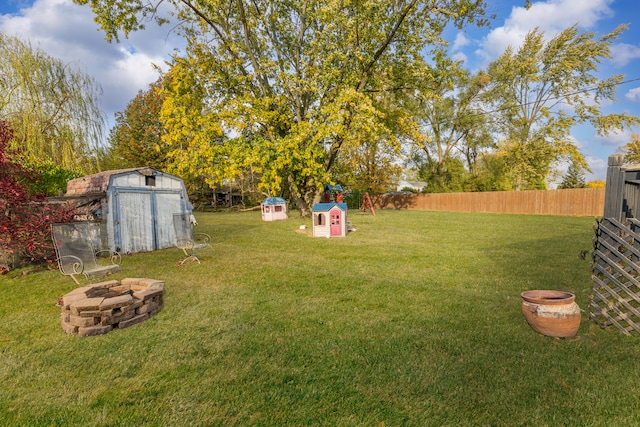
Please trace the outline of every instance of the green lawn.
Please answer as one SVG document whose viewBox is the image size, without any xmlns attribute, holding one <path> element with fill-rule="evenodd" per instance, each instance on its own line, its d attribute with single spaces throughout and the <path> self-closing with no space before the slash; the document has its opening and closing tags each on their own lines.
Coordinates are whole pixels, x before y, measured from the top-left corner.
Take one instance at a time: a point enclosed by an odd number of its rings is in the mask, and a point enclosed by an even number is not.
<svg viewBox="0 0 640 427">
<path fill-rule="evenodd" d="M 0 277 L 0 425 L 49 426 L 147 426 L 238 425 L 275 426 L 298 425 L 351 426 L 537 425 L 602 426 L 638 425 L 640 402 L 637 386 L 640 340 L 612 329 L 602 330 L 586 318 L 591 285 L 589 264 L 578 253 L 591 248 L 593 218 L 477 214 L 407 211 L 379 211 L 375 217 L 351 210 L 349 219 L 358 230 L 343 238 L 310 238 L 311 221 L 294 217 L 286 221 L 262 222 L 259 212 L 198 214 L 199 229 L 214 236 L 212 248 L 200 254 L 201 264 L 175 265 L 183 253 L 174 249 L 123 257 L 123 272 L 111 278 L 146 277 L 165 280 L 165 307 L 145 323 L 97 337 L 80 338 L 62 333 L 56 299 L 76 287 L 70 279 L 53 270 L 17 276 L 20 270 Z M 532 289 L 557 289 L 575 292 L 584 317 L 576 339 L 562 340 L 538 335 L 527 325 L 520 310 L 520 292 Z"/>
</svg>

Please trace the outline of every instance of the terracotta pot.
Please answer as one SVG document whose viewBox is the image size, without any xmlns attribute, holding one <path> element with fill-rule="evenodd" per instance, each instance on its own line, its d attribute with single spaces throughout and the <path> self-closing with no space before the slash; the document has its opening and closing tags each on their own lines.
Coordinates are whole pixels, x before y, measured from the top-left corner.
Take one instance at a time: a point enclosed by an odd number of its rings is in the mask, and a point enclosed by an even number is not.
<svg viewBox="0 0 640 427">
<path fill-rule="evenodd" d="M 579 306 L 575 302 L 575 295 L 569 292 L 549 290 L 534 290 L 521 293 L 522 301 L 522 311 L 528 323 L 533 330 L 544 335 L 554 337 L 566 338 L 575 336 L 578 330 L 581 319 L 581 314 Z"/>
</svg>

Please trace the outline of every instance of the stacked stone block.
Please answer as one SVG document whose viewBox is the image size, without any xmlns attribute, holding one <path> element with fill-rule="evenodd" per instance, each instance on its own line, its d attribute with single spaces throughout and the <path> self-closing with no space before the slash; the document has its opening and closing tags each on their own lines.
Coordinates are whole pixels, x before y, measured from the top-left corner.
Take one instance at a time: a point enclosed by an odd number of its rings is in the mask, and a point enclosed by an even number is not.
<svg viewBox="0 0 640 427">
<path fill-rule="evenodd" d="M 61 308 L 61 321 L 63 332 L 80 336 L 92 336 L 105 334 L 115 329 L 123 329 L 142 322 L 159 312 L 163 306 L 164 282 L 159 280 L 144 278 L 127 278 L 120 281 L 112 280 L 93 284 L 73 290 L 59 299 L 59 304 Z"/>
</svg>

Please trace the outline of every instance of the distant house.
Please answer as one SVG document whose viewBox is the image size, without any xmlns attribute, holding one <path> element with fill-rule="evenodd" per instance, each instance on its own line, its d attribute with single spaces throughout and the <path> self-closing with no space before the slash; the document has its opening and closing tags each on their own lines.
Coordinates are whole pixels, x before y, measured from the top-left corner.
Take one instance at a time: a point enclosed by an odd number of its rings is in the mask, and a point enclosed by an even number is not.
<svg viewBox="0 0 640 427">
<path fill-rule="evenodd" d="M 347 233 L 347 207 L 346 203 L 338 202 L 333 202 L 329 203 L 318 203 L 314 205 L 312 209 L 313 221 L 313 237 L 344 237 Z"/>
<path fill-rule="evenodd" d="M 401 191 L 407 188 L 417 192 L 422 192 L 424 188 L 426 188 L 428 184 L 426 182 L 416 181 L 412 181 L 400 180 L 398 183 L 397 187 L 397 191 Z"/>
<path fill-rule="evenodd" d="M 91 221 L 99 228 L 100 247 L 104 247 L 124 253 L 135 253 L 156 250 L 175 246 L 176 241 L 172 216 L 179 214 L 191 216 L 193 207 L 190 202 L 182 179 L 147 167 L 107 171 L 71 180 L 67 184 L 67 191 L 62 199 L 68 201 L 79 207 L 79 219 Z"/>
<path fill-rule="evenodd" d="M 264 200 L 261 204 L 262 218 L 263 221 L 270 221 L 288 219 L 288 214 L 287 203 L 285 199 L 278 197 L 269 197 Z"/>
</svg>

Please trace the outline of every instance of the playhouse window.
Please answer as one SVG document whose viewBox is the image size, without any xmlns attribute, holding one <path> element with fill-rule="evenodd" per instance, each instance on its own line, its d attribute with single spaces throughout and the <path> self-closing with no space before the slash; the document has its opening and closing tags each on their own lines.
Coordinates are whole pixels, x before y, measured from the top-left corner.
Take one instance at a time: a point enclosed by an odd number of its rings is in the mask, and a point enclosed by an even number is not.
<svg viewBox="0 0 640 427">
<path fill-rule="evenodd" d="M 156 177 L 152 175 L 150 176 L 145 176 L 145 185 L 148 186 L 155 186 L 156 184 Z"/>
<path fill-rule="evenodd" d="M 283 208 L 284 207 L 280 205 L 276 205 L 275 207 L 274 205 L 275 211 L 276 212 L 282 212 Z"/>
<path fill-rule="evenodd" d="M 325 225 L 325 223 L 324 214 L 320 213 L 321 214 L 317 214 L 315 218 L 316 219 L 315 224 L 316 226 L 320 226 Z"/>
</svg>

